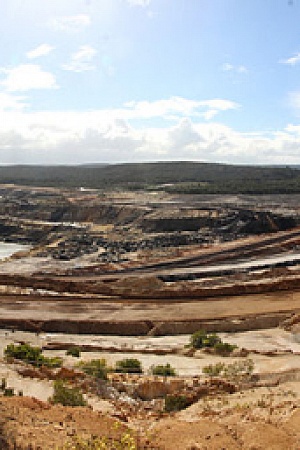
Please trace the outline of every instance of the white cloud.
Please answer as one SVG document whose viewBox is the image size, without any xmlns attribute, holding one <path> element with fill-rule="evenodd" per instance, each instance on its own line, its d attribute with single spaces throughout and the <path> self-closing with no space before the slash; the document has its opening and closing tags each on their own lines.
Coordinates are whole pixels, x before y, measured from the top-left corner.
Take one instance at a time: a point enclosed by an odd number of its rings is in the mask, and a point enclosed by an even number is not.
<svg viewBox="0 0 300 450">
<path fill-rule="evenodd" d="M 197 114 L 197 109 L 199 106 L 199 102 L 192 100 L 187 99 L 180 97 L 170 97 L 172 98 L 153 101 L 127 102 L 124 106 L 128 108 L 128 116 L 133 118 L 136 117 L 140 118 L 167 117 L 165 118 L 172 117 L 175 113 L 176 117 L 178 114 L 188 116 Z"/>
<path fill-rule="evenodd" d="M 192 151 L 197 148 L 200 143 L 204 140 L 200 133 L 197 130 L 190 119 L 185 118 L 180 120 L 175 126 L 169 129 L 168 134 L 168 142 L 170 147 L 173 153 L 175 152 L 179 153 L 182 149 L 186 152 L 187 150 Z"/>
<path fill-rule="evenodd" d="M 147 101 L 135 102 L 129 102 L 124 105 L 128 108 L 127 118 L 149 118 L 158 117 L 168 119 L 176 119 L 180 116 L 191 117 L 204 117 L 207 121 L 220 112 L 223 111 L 240 108 L 238 104 L 232 101 L 223 99 L 216 99 L 201 101 L 191 100 L 180 97 L 172 97 L 168 99 L 155 101 L 151 102 Z"/>
<path fill-rule="evenodd" d="M 49 26 L 56 31 L 69 32 L 78 32 L 89 26 L 91 24 L 91 20 L 89 16 L 85 14 L 80 14 L 78 15 L 59 17 L 53 19 L 49 22 Z"/>
<path fill-rule="evenodd" d="M 248 70 L 246 66 L 242 65 L 236 65 L 236 66 L 229 63 L 224 63 L 221 68 L 223 70 L 221 71 L 229 72 L 233 72 L 237 73 L 244 74 L 248 73 Z"/>
<path fill-rule="evenodd" d="M 296 55 L 287 59 L 280 61 L 281 63 L 291 65 L 295 65 L 299 63 L 300 61 L 300 53 L 297 53 Z"/>
<path fill-rule="evenodd" d="M 203 111 L 209 112 L 220 111 L 235 107 L 234 103 L 227 100 L 218 99 L 195 101 L 179 97 L 153 102 L 132 102 L 118 109 L 99 110 L 82 112 L 76 111 L 44 111 L 30 112 L 23 108 L 25 99 L 21 97 L 14 97 L 10 94 L 2 94 L 0 98 L 0 163 L 17 163 L 70 164 L 92 162 L 112 162 L 158 160 L 175 160 L 216 161 L 233 163 L 282 164 L 300 163 L 300 124 L 291 124 L 282 130 L 271 133 L 242 133 L 220 123 L 200 121 Z M 172 116 L 174 122 L 162 121 L 159 126 L 146 126 L 146 121 L 142 128 L 134 125 L 133 119 L 158 118 Z"/>
<path fill-rule="evenodd" d="M 210 121 L 212 119 L 218 114 L 218 110 L 214 109 L 211 109 L 207 110 L 207 111 L 203 113 L 203 116 L 206 121 Z"/>
<path fill-rule="evenodd" d="M 232 101 L 223 99 L 214 99 L 210 100 L 199 102 L 199 105 L 218 111 L 223 111 L 240 108 L 238 104 Z"/>
<path fill-rule="evenodd" d="M 77 72 L 82 72 L 96 69 L 92 62 L 97 52 L 96 49 L 88 45 L 84 45 L 79 47 L 78 51 L 72 54 L 69 62 L 61 67 L 65 70 Z"/>
<path fill-rule="evenodd" d="M 58 87 L 54 76 L 52 73 L 42 70 L 39 65 L 29 64 L 24 64 L 11 68 L 0 68 L 0 74 L 6 75 L 6 78 L 0 82 L 1 85 L 5 87 L 7 91 L 11 92 L 20 91 L 26 91 L 34 89 L 52 89 Z"/>
<path fill-rule="evenodd" d="M 34 49 L 26 53 L 27 58 L 30 59 L 34 59 L 39 57 L 44 56 L 48 54 L 55 49 L 54 48 L 54 47 L 47 44 L 42 44 L 40 45 Z"/>
<path fill-rule="evenodd" d="M 149 5 L 151 0 L 127 0 L 128 4 L 131 6 L 138 6 L 145 7 Z"/>
<path fill-rule="evenodd" d="M 15 111 L 19 111 L 23 109 L 27 106 L 28 106 L 26 102 L 25 104 L 26 97 L 17 96 L 2 92 L 1 94 L 0 92 L 0 112 L 3 111 L 11 110 Z"/>
</svg>

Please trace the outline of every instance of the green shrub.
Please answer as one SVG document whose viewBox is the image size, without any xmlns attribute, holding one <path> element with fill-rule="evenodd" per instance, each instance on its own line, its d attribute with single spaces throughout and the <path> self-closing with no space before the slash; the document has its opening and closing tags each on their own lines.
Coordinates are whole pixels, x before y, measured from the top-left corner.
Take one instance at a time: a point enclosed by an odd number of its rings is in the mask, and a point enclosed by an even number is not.
<svg viewBox="0 0 300 450">
<path fill-rule="evenodd" d="M 190 403 L 185 395 L 167 395 L 165 398 L 165 408 L 164 408 L 166 412 L 179 411 L 189 406 L 191 404 Z"/>
<path fill-rule="evenodd" d="M 68 348 L 66 352 L 66 355 L 69 355 L 75 357 L 80 357 L 81 353 L 81 351 L 80 347 L 74 346 L 69 348 Z"/>
<path fill-rule="evenodd" d="M 229 364 L 218 363 L 214 365 L 210 365 L 203 367 L 202 372 L 209 376 L 219 376 L 233 382 L 237 382 L 244 381 L 250 378 L 253 372 L 254 368 L 254 364 L 253 360 L 249 359 L 246 359 Z"/>
<path fill-rule="evenodd" d="M 190 344 L 193 348 L 197 349 L 206 348 L 213 348 L 216 354 L 223 356 L 227 356 L 238 346 L 223 342 L 222 342 L 221 338 L 215 334 L 207 334 L 204 330 L 200 330 L 191 335 Z"/>
<path fill-rule="evenodd" d="M 83 438 L 76 436 L 71 441 L 66 443 L 60 450 L 137 450 L 141 448 L 138 444 L 137 439 L 130 431 L 126 431 L 118 438 L 107 436 L 99 437 Z"/>
<path fill-rule="evenodd" d="M 246 379 L 251 377 L 252 374 L 254 369 L 254 363 L 252 359 L 247 358 L 243 360 L 235 362 L 231 364 L 226 365 L 224 369 L 224 377 L 230 380 L 238 382 Z"/>
<path fill-rule="evenodd" d="M 5 388 L 3 392 L 3 395 L 7 397 L 11 397 L 15 395 L 14 390 L 13 388 Z"/>
<path fill-rule="evenodd" d="M 64 406 L 85 406 L 86 402 L 80 390 L 77 388 L 68 387 L 62 380 L 56 380 L 54 383 L 54 391 L 53 395 L 49 399 L 50 402 L 54 404 L 61 404 Z"/>
<path fill-rule="evenodd" d="M 44 366 L 52 368 L 59 367 L 62 365 L 62 359 L 58 357 L 48 358 L 42 355 L 42 351 L 41 348 L 32 346 L 29 344 L 24 343 L 16 345 L 12 344 L 9 344 L 4 351 L 4 354 L 7 359 L 12 358 L 21 360 L 27 363 L 37 367 Z"/>
<path fill-rule="evenodd" d="M 61 367 L 63 362 L 62 358 L 58 357 L 46 357 L 42 356 L 42 358 L 40 362 L 39 363 L 40 367 L 42 365 L 51 368 L 56 368 Z"/>
<path fill-rule="evenodd" d="M 225 364 L 221 363 L 217 363 L 215 364 L 211 364 L 207 366 L 203 367 L 202 372 L 206 375 L 210 376 L 211 377 L 215 377 L 220 376 L 223 371 L 225 367 Z"/>
<path fill-rule="evenodd" d="M 227 356 L 231 354 L 233 350 L 237 348 L 237 346 L 224 342 L 219 342 L 213 346 L 216 354 L 223 356 Z"/>
<path fill-rule="evenodd" d="M 166 365 L 162 365 L 152 366 L 151 368 L 151 372 L 153 375 L 168 376 L 175 376 L 176 374 L 176 373 L 173 367 L 168 363 Z"/>
<path fill-rule="evenodd" d="M 217 344 L 221 342 L 221 339 L 215 334 L 208 334 L 203 330 L 199 330 L 191 335 L 190 342 L 190 343 L 192 347 L 197 349 L 209 347 L 213 347 Z"/>
<path fill-rule="evenodd" d="M 77 365 L 87 374 L 90 375 L 99 379 L 103 379 L 106 380 L 107 378 L 108 368 L 106 364 L 106 360 L 104 359 L 95 359 L 85 362 L 81 362 Z"/>
<path fill-rule="evenodd" d="M 124 373 L 142 373 L 142 367 L 141 363 L 138 359 L 132 358 L 127 358 L 129 359 L 124 359 L 116 362 L 116 367 L 115 371 L 117 372 Z"/>
<path fill-rule="evenodd" d="M 32 363 L 36 363 L 40 360 L 42 352 L 41 348 L 37 347 L 34 347 L 29 344 L 23 343 L 25 344 L 20 344 L 16 345 L 12 344 L 7 345 L 6 349 L 4 351 L 5 356 L 8 358 L 13 358 L 25 361 L 26 362 Z"/>
</svg>

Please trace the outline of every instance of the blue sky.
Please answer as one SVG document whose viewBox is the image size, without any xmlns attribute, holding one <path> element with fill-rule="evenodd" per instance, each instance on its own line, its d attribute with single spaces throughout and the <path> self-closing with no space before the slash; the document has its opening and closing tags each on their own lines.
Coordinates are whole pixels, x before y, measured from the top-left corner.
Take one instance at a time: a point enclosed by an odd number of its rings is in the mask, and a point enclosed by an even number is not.
<svg viewBox="0 0 300 450">
<path fill-rule="evenodd" d="M 42 0 L 0 0 L 1 43 L 0 48 L 0 164 L 57 164 L 186 160 L 248 164 L 300 164 L 300 0 Z"/>
</svg>

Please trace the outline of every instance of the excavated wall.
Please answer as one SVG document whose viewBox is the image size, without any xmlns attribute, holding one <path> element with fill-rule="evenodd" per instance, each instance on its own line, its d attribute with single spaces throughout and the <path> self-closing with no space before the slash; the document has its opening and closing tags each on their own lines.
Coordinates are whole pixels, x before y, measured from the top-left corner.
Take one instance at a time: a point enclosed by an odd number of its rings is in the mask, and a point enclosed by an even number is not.
<svg viewBox="0 0 300 450">
<path fill-rule="evenodd" d="M 156 336 L 190 334 L 200 329 L 204 329 L 209 332 L 238 332 L 276 327 L 285 320 L 291 317 L 292 312 L 283 312 L 241 317 L 225 318 L 214 320 L 203 320 L 165 321 L 124 321 L 76 320 L 55 319 L 57 320 L 27 320 L 7 318 L 0 318 L 0 328 L 36 332 L 49 332 L 77 334 L 108 335 L 131 336 L 143 336 L 147 335 Z"/>
</svg>

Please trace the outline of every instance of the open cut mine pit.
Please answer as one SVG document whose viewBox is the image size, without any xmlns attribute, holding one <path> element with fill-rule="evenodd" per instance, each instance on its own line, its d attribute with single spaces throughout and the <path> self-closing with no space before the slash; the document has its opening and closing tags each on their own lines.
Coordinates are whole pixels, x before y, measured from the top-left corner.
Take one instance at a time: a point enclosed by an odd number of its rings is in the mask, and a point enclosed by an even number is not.
<svg viewBox="0 0 300 450">
<path fill-rule="evenodd" d="M 258 204 L 249 196 L 193 196 L 165 194 L 161 192 L 117 193 L 13 186 L 2 186 L 0 202 L 0 232 L 2 241 L 28 245 L 25 249 L 2 261 L 0 265 L 0 326 L 16 329 L 101 334 L 139 335 L 186 334 L 200 328 L 223 331 L 235 331 L 275 327 L 283 320 L 300 311 L 300 242 L 299 211 L 293 196 L 262 196 Z"/>
<path fill-rule="evenodd" d="M 236 437 L 245 415 L 258 427 L 268 424 L 272 437 L 281 423 L 285 427 L 278 448 L 298 448 L 299 379 L 300 335 L 300 213 L 296 196 L 267 196 L 173 195 L 161 192 L 135 192 L 23 187 L 25 186 L 0 186 L 0 243 L 18 245 L 12 255 L 5 253 L 0 261 L 0 409 L 0 445 L 25 450 L 34 442 L 44 449 L 58 448 L 78 434 L 94 439 L 104 423 L 118 423 L 135 433 L 139 429 L 143 440 L 149 427 L 154 430 L 152 442 L 141 447 L 142 440 L 133 448 L 174 450 L 174 441 L 166 436 L 183 426 L 177 450 L 191 449 L 190 441 L 207 443 L 208 430 L 216 429 L 216 436 L 222 435 L 222 448 L 251 448 L 239 444 Z M 49 399 L 62 379 L 82 393 L 89 407 L 76 414 L 63 407 L 50 406 Z M 19 347 L 42 352 L 39 361 L 13 359 L 7 352 Z M 200 332 L 218 340 L 214 347 L 198 348 L 191 345 L 193 335 Z M 118 373 L 120 361 L 139 362 L 143 373 Z M 107 365 L 107 377 L 102 380 L 84 371 L 92 364 Z M 169 414 L 167 403 L 171 397 L 184 400 L 183 411 Z M 155 368 L 174 371 L 174 376 L 156 375 Z M 267 449 L 266 438 L 260 427 L 257 439 Z M 5 399 L 7 395 L 18 392 L 21 398 Z M 61 366 L 55 368 L 43 365 L 58 362 Z M 227 418 L 234 421 L 229 430 L 226 423 Z M 13 428 L 9 420 L 14 415 Z"/>
</svg>

